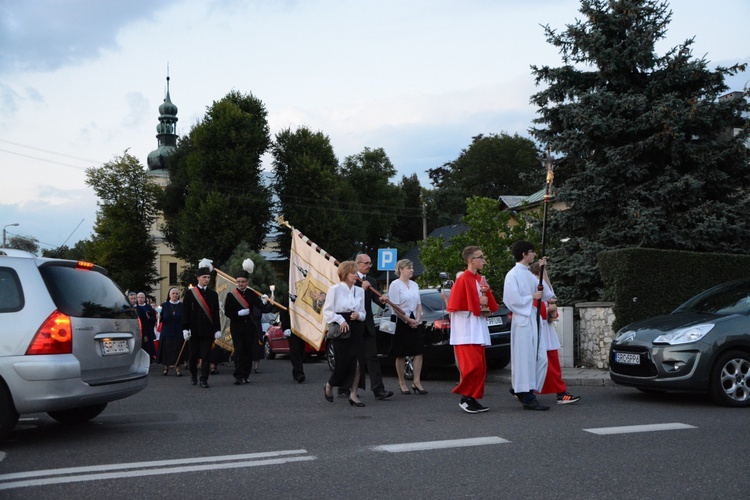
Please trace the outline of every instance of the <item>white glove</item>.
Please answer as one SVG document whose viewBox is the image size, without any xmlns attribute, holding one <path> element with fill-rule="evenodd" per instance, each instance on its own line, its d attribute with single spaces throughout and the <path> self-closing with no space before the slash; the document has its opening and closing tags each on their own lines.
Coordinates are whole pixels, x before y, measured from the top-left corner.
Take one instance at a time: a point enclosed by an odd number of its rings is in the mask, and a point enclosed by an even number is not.
<svg viewBox="0 0 750 500">
<path fill-rule="evenodd" d="M 269 299 L 268 295 L 264 294 L 261 297 L 262 302 L 264 305 L 268 303 L 268 299 Z"/>
<path fill-rule="evenodd" d="M 220 331 L 216 331 L 214 336 L 217 340 L 221 338 L 222 335 Z"/>
<path fill-rule="evenodd" d="M 238 311 L 238 316 L 245 316 L 249 315 L 250 311 L 248 308 L 246 308 Z"/>
<path fill-rule="evenodd" d="M 292 335 L 292 333 L 290 329 L 287 329 L 283 331 L 285 337 L 288 338 Z"/>
<path fill-rule="evenodd" d="M 187 330 L 183 330 L 183 336 L 185 341 L 187 341 L 191 336 L 191 331 L 186 329 Z"/>
</svg>

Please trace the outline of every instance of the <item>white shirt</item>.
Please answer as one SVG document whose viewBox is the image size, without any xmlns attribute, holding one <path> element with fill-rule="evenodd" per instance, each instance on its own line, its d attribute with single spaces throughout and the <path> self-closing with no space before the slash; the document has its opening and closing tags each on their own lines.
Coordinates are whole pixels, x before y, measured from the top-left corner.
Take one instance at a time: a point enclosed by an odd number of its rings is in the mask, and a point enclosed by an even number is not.
<svg viewBox="0 0 750 500">
<path fill-rule="evenodd" d="M 390 283 L 388 295 L 389 300 L 403 310 L 407 317 L 411 317 L 412 312 L 415 319 L 417 317 L 417 307 L 421 304 L 420 299 L 419 288 L 415 281 L 409 280 L 408 286 L 402 280 L 398 279 Z"/>
<path fill-rule="evenodd" d="M 341 324 L 345 323 L 345 318 L 340 314 L 336 314 L 343 312 L 352 312 L 356 311 L 359 314 L 358 321 L 364 321 L 366 314 L 364 306 L 364 292 L 361 287 L 353 286 L 350 288 L 346 283 L 342 282 L 330 287 L 327 292 L 323 309 L 323 314 L 325 322 L 329 324 L 335 322 Z"/>
</svg>

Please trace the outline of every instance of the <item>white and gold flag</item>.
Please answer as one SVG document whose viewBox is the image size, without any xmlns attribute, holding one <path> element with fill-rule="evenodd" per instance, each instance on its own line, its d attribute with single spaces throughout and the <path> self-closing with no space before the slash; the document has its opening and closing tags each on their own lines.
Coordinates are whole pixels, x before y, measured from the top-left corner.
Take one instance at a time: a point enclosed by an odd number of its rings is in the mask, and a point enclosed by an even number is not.
<svg viewBox="0 0 750 500">
<path fill-rule="evenodd" d="M 309 244 L 309 239 L 301 234 L 298 230 L 292 228 L 292 240 L 290 256 L 289 291 L 290 298 L 289 305 L 290 320 L 292 332 L 319 350 L 325 338 L 325 323 L 322 311 L 327 291 L 331 286 L 340 282 L 338 277 L 335 259 L 313 244 Z"/>
</svg>

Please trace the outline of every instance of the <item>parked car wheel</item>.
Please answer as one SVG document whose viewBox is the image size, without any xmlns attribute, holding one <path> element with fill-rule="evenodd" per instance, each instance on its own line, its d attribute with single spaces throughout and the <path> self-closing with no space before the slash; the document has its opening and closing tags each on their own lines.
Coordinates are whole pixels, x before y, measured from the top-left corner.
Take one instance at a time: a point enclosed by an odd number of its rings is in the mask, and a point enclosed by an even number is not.
<svg viewBox="0 0 750 500">
<path fill-rule="evenodd" d="M 405 368 L 404 373 L 405 379 L 409 380 L 413 380 L 414 376 L 414 358 L 411 356 L 405 356 Z M 421 372 L 424 373 L 424 368 Z"/>
<path fill-rule="evenodd" d="M 4 383 L 0 382 L 0 440 L 5 439 L 10 433 L 18 421 L 19 416 L 16 410 L 9 392 Z"/>
<path fill-rule="evenodd" d="M 726 406 L 737 407 L 750 407 L 750 355 L 741 351 L 729 351 L 721 356 L 717 361 L 713 369 L 710 384 L 709 393 L 715 402 Z"/>
<path fill-rule="evenodd" d="M 327 343 L 326 348 L 326 357 L 328 365 L 330 370 L 333 371 L 335 367 L 335 359 L 333 347 L 332 343 Z"/>
<path fill-rule="evenodd" d="M 48 412 L 48 415 L 59 422 L 68 424 L 83 423 L 88 421 L 94 418 L 103 412 L 107 405 L 107 403 L 82 407 L 65 410 L 52 411 Z"/>
<path fill-rule="evenodd" d="M 264 343 L 264 356 L 266 360 L 274 360 L 276 356 L 271 347 L 270 343 L 268 339 L 266 339 Z"/>
</svg>

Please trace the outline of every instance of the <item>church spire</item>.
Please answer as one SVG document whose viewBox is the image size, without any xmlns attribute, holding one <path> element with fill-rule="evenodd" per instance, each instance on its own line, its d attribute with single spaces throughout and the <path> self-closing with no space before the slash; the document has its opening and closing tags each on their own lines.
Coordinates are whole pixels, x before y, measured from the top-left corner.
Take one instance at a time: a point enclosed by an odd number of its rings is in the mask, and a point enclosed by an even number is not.
<svg viewBox="0 0 750 500">
<path fill-rule="evenodd" d="M 177 106 L 172 103 L 169 88 L 170 78 L 167 68 L 167 78 L 166 95 L 163 102 L 159 107 L 159 123 L 156 128 L 157 132 L 158 147 L 148 155 L 147 162 L 150 171 L 158 170 L 162 170 L 166 168 L 166 157 L 173 153 L 176 149 L 177 137 L 176 130 L 177 114 L 178 110 Z"/>
</svg>

